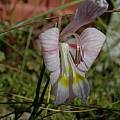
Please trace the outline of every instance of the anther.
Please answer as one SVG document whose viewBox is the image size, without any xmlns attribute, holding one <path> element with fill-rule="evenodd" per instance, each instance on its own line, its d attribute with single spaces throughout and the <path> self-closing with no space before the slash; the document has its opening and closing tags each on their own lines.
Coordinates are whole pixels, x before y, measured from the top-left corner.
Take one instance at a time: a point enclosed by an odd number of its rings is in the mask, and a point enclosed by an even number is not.
<svg viewBox="0 0 120 120">
<path fill-rule="evenodd" d="M 77 44 L 76 52 L 75 61 L 74 61 L 76 65 L 76 67 L 79 63 L 80 65 L 81 57 L 80 45 Z"/>
</svg>

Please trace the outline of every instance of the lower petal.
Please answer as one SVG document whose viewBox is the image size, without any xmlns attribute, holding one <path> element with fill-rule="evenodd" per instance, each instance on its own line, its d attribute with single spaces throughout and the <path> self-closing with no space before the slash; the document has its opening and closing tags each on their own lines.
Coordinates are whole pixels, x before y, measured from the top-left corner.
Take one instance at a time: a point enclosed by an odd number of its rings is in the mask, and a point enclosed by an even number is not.
<svg viewBox="0 0 120 120">
<path fill-rule="evenodd" d="M 57 83 L 55 83 L 54 87 L 53 87 L 56 99 L 55 97 L 54 105 L 55 103 L 57 105 L 65 102 L 69 96 L 69 87 L 68 78 L 65 76 L 61 76 Z"/>
<path fill-rule="evenodd" d="M 76 74 L 74 77 L 73 84 L 73 88 L 72 86 L 73 90 L 73 91 L 77 98 L 78 96 L 79 98 L 84 100 L 87 99 L 88 95 L 90 90 L 88 81 L 84 78 L 85 79 L 81 79 L 81 77 Z"/>
</svg>

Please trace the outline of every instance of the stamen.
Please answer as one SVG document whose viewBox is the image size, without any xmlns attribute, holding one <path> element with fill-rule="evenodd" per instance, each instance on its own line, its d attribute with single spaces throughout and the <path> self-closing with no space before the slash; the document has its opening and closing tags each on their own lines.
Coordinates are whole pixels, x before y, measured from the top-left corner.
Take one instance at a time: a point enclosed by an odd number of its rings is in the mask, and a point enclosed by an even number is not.
<svg viewBox="0 0 120 120">
<path fill-rule="evenodd" d="M 81 57 L 80 53 L 81 55 L 80 50 L 80 45 L 77 44 L 76 52 L 75 61 L 74 61 L 77 66 L 79 64 L 81 59 Z"/>
<path fill-rule="evenodd" d="M 80 65 L 81 60 L 83 63 L 84 58 L 83 60 L 84 55 L 81 44 L 81 40 L 79 35 L 76 33 L 69 33 L 65 35 L 60 38 L 60 41 L 63 42 L 67 41 L 68 39 L 68 37 L 73 36 L 76 38 L 77 42 L 76 44 L 71 44 L 70 42 L 69 46 L 75 49 L 76 49 L 76 54 L 74 60 L 75 65 L 76 63 L 76 67 L 79 63 Z"/>
</svg>

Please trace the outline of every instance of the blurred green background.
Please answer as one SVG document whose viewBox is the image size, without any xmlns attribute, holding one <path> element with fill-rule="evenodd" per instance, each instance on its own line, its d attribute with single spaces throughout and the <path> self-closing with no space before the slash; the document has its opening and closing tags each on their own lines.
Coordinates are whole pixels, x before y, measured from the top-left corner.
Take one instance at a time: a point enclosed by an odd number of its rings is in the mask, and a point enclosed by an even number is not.
<svg viewBox="0 0 120 120">
<path fill-rule="evenodd" d="M 37 82 L 40 72 L 42 64 L 42 56 L 39 43 L 39 39 L 38 37 L 40 33 L 42 27 L 52 22 L 51 18 L 50 20 L 44 18 L 50 16 L 46 16 L 41 18 L 39 21 L 41 23 L 35 23 L 29 26 L 24 26 L 18 29 L 14 29 L 13 31 L 6 31 L 8 28 L 15 27 L 15 22 L 13 23 L 8 20 L 1 20 L 0 23 L 0 38 L 0 116 L 4 115 L 13 111 L 14 110 L 18 111 L 26 109 L 30 104 L 2 104 L 9 102 L 24 102 L 22 101 L 32 102 L 34 98 L 36 90 Z M 87 74 L 86 74 L 90 84 L 91 90 L 89 98 L 87 102 L 88 105 L 99 106 L 106 108 L 110 108 L 110 110 L 88 110 L 91 108 L 86 108 L 88 112 L 79 113 L 75 113 L 67 112 L 69 113 L 59 112 L 57 113 L 45 118 L 47 120 L 78 120 L 81 116 L 81 120 L 87 120 L 100 119 L 104 118 L 106 120 L 120 120 L 120 112 L 114 111 L 114 109 L 120 110 L 120 22 L 119 17 L 120 19 L 120 12 L 116 13 L 110 13 L 100 18 L 95 22 L 95 26 L 106 34 L 107 39 L 103 48 L 100 54 L 92 67 Z M 59 108 L 68 110 L 71 108 L 68 106 L 60 106 L 56 107 L 52 105 L 53 96 L 49 97 L 50 91 L 50 87 L 48 87 L 45 97 L 44 102 L 48 102 L 48 98 L 50 105 L 47 106 L 50 108 L 60 109 Z M 116 8 L 120 8 L 120 2 L 113 0 L 112 5 Z M 73 105 L 81 105 L 85 104 L 79 100 L 74 100 Z M 42 88 L 44 88 L 44 85 L 47 79 L 46 75 L 47 70 L 43 78 Z M 40 116 L 44 116 L 50 113 L 50 111 L 44 110 Z M 21 117 L 22 120 L 26 120 L 30 113 L 27 113 Z M 64 27 L 67 23 L 67 17 L 65 17 L 62 22 Z M 15 116 L 9 116 L 1 120 L 13 119 Z M 5 34 L 1 33 L 6 30 Z M 23 22 L 19 22 L 20 25 Z"/>
</svg>

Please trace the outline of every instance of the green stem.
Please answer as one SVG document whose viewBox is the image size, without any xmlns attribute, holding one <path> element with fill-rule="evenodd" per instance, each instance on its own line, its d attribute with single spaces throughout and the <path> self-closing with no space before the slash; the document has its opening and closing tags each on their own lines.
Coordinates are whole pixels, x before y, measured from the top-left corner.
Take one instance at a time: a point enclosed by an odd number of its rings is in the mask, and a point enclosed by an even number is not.
<svg viewBox="0 0 120 120">
<path fill-rule="evenodd" d="M 35 96 L 33 104 L 34 106 L 33 110 L 30 117 L 29 116 L 29 120 L 34 120 L 34 116 L 35 117 L 39 107 L 38 104 L 39 106 L 39 97 L 40 89 L 42 81 L 43 76 L 45 71 L 45 65 L 43 61 L 43 65 L 41 70 L 39 79 L 37 85 L 36 92 L 36 96 Z"/>
</svg>

